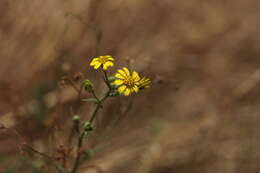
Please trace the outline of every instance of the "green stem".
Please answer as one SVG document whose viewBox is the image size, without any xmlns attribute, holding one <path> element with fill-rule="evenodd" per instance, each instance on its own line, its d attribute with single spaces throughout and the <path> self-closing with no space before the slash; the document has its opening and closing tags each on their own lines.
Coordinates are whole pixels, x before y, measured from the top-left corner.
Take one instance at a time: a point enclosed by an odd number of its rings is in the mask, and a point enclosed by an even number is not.
<svg viewBox="0 0 260 173">
<path fill-rule="evenodd" d="M 105 80 L 106 83 L 108 87 L 108 90 L 105 94 L 101 99 L 98 98 L 94 92 L 93 93 L 94 96 L 97 102 L 94 112 L 93 112 L 91 117 L 89 121 L 90 125 L 92 125 L 96 117 L 99 110 L 102 106 L 102 103 L 108 98 L 111 91 L 112 90 L 108 80 L 107 73 L 103 70 L 102 70 L 104 74 Z M 84 137 L 86 137 L 88 134 L 86 130 L 84 129 L 79 136 L 77 150 L 77 155 L 72 169 L 71 173 L 77 173 L 77 170 L 80 164 L 81 158 L 81 151 L 80 151 L 82 146 Z M 85 124 L 87 122 L 86 120 Z"/>
<path fill-rule="evenodd" d="M 85 136 L 86 134 L 87 136 L 87 132 L 86 131 L 82 131 L 82 132 L 79 137 L 78 142 L 77 151 L 77 155 L 76 159 L 74 163 L 73 169 L 72 169 L 71 173 L 76 173 L 79 165 L 80 164 L 81 152 L 80 150 L 82 146 L 83 140 Z"/>
<path fill-rule="evenodd" d="M 109 89 L 110 90 L 111 90 L 111 86 L 109 82 L 108 77 L 106 71 L 102 69 L 103 75 L 104 73 L 105 82 L 107 86 Z"/>
<path fill-rule="evenodd" d="M 91 123 L 91 126 L 93 122 L 96 117 L 97 114 L 99 110 L 102 106 L 102 104 L 105 100 L 108 96 L 109 98 L 109 95 L 111 91 L 110 88 L 102 98 L 97 100 L 97 104 L 95 109 L 91 117 L 89 122 Z"/>
<path fill-rule="evenodd" d="M 99 99 L 96 94 L 94 90 L 93 89 L 92 94 L 97 101 L 99 100 Z"/>
<path fill-rule="evenodd" d="M 98 112 L 98 111 L 101 107 L 101 101 L 98 101 L 98 102 L 94 111 L 91 117 L 89 122 L 92 124 Z"/>
</svg>

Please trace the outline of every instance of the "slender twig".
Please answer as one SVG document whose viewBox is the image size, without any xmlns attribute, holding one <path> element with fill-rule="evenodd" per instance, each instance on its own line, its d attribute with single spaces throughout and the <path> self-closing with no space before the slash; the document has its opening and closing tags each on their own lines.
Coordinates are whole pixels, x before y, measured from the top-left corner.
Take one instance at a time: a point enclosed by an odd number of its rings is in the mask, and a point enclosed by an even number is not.
<svg viewBox="0 0 260 173">
<path fill-rule="evenodd" d="M 29 145 L 25 143 L 22 145 L 24 146 L 31 151 L 41 156 L 47 160 L 51 164 L 61 173 L 66 173 L 65 169 L 61 167 L 61 166 L 57 164 L 55 160 L 50 156 L 46 154 L 36 150 L 36 149 L 33 148 Z"/>
<path fill-rule="evenodd" d="M 25 143 L 22 145 L 24 146 L 28 149 L 32 151 L 37 154 L 38 154 L 43 157 L 49 160 L 52 160 L 53 162 L 53 158 L 50 156 L 46 154 L 36 150 L 36 149 L 33 148 L 29 145 Z"/>
<path fill-rule="evenodd" d="M 81 93 L 81 89 L 78 88 L 74 82 L 75 81 L 73 81 L 70 79 L 68 80 L 71 85 L 75 90 L 78 94 L 79 96 Z"/>
<path fill-rule="evenodd" d="M 22 136 L 16 129 L 6 128 L 6 127 L 2 125 L 2 129 L 3 128 L 9 131 L 14 133 L 16 136 L 22 140 L 22 144 L 20 148 L 20 149 L 24 150 L 27 148 L 28 149 L 33 152 L 41 156 L 51 163 L 60 173 L 67 173 L 65 169 L 63 167 L 56 163 L 56 161 L 50 156 L 46 154 L 36 150 L 26 143 L 26 141 Z M 24 148 L 25 146 L 26 148 Z"/>
<path fill-rule="evenodd" d="M 80 15 L 70 12 L 68 12 L 64 15 L 66 16 L 64 17 L 71 16 L 75 18 L 83 24 L 85 25 L 93 31 L 96 37 L 96 46 L 95 55 L 98 56 L 99 52 L 100 44 L 102 37 L 102 32 L 95 26 L 91 24 L 89 24 L 85 21 L 84 20 Z"/>
<path fill-rule="evenodd" d="M 83 151 L 83 155 L 84 153 L 82 160 L 81 158 L 81 162 L 86 161 L 90 156 L 99 151 L 102 150 L 107 147 L 111 145 L 110 143 L 106 143 L 104 144 L 103 144 L 94 148 L 86 150 Z"/>
</svg>

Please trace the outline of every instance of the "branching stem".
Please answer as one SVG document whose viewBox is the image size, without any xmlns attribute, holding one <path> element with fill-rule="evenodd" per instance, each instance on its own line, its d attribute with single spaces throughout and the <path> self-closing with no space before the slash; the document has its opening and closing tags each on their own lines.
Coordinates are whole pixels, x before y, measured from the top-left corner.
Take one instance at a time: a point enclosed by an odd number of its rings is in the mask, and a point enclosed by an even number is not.
<svg viewBox="0 0 260 173">
<path fill-rule="evenodd" d="M 108 80 L 107 74 L 103 69 L 104 76 L 105 82 L 108 88 L 107 92 L 104 95 L 104 96 L 99 99 L 93 91 L 93 94 L 96 100 L 96 105 L 95 109 L 92 114 L 89 121 L 86 121 L 84 124 L 87 122 L 91 123 L 90 124 L 90 126 L 92 126 L 95 119 L 100 108 L 102 108 L 102 105 L 104 101 L 108 98 L 112 90 L 112 89 Z M 77 173 L 78 168 L 80 164 L 81 158 L 81 150 L 83 143 L 83 139 L 86 138 L 90 131 L 85 131 L 87 130 L 83 129 L 79 136 L 78 140 L 77 151 L 77 155 L 72 168 L 71 173 Z"/>
</svg>

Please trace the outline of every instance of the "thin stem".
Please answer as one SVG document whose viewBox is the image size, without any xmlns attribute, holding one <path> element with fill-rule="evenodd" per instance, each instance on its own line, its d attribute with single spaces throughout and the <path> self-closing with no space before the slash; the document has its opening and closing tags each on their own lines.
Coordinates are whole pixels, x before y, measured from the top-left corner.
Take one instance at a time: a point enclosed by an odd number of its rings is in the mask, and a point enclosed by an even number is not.
<svg viewBox="0 0 260 173">
<path fill-rule="evenodd" d="M 77 152 L 76 161 L 75 159 L 74 165 L 72 169 L 71 173 L 76 173 L 80 163 L 81 157 L 81 151 L 80 151 L 82 146 L 84 137 L 87 136 L 88 132 L 87 134 L 87 131 L 83 130 L 80 135 L 78 141 Z M 98 111 L 101 107 L 101 104 L 103 100 L 104 102 L 104 98 L 101 102 L 98 101 L 95 109 L 89 121 L 92 126 L 92 124 L 93 122 L 98 112 Z"/>
<path fill-rule="evenodd" d="M 108 87 L 108 91 L 106 93 L 101 99 L 97 98 L 94 91 L 93 92 L 94 97 L 97 99 L 97 104 L 95 109 L 91 117 L 90 122 L 92 124 L 98 112 L 98 111 L 102 106 L 102 104 L 107 97 L 109 97 L 109 95 L 111 91 L 112 90 L 110 85 L 108 79 L 106 71 L 105 72 L 102 68 L 103 74 L 104 72 L 105 83 L 106 83 Z"/>
<path fill-rule="evenodd" d="M 108 98 L 110 93 L 111 93 L 112 89 L 108 80 L 107 73 L 103 70 L 102 70 L 104 74 L 105 82 L 107 84 L 108 88 L 108 90 L 103 97 L 99 99 L 96 95 L 94 91 L 92 93 L 96 100 L 96 104 L 97 103 L 94 111 L 89 121 L 86 121 L 84 124 L 87 122 L 89 122 L 92 127 L 92 125 L 95 119 L 100 108 L 102 108 L 102 103 Z M 71 173 L 77 173 L 77 170 L 80 164 L 81 158 L 81 148 L 83 143 L 83 139 L 88 136 L 88 131 L 87 131 L 84 129 L 79 136 L 77 148 L 77 155 L 72 169 Z"/>
<path fill-rule="evenodd" d="M 87 133 L 86 131 L 82 131 L 82 132 L 79 137 L 78 142 L 77 151 L 77 155 L 76 159 L 74 163 L 73 169 L 72 169 L 71 173 L 76 173 L 77 170 L 80 162 L 81 155 L 81 151 L 80 151 L 82 146 L 84 137 L 88 134 Z"/>
<path fill-rule="evenodd" d="M 78 88 L 74 82 L 70 79 L 67 81 L 69 81 L 71 85 L 75 90 L 78 94 L 79 96 L 81 93 L 81 89 Z"/>
<path fill-rule="evenodd" d="M 98 102 L 94 111 L 91 117 L 89 122 L 92 124 L 98 112 L 98 111 L 101 107 L 101 103 L 99 102 Z"/>
<path fill-rule="evenodd" d="M 96 94 L 93 88 L 92 94 L 97 101 L 99 101 L 99 99 Z"/>
<path fill-rule="evenodd" d="M 109 89 L 104 96 L 100 99 L 96 100 L 98 101 L 95 109 L 91 117 L 89 122 L 91 123 L 91 126 L 93 122 L 96 117 L 97 114 L 99 110 L 102 106 L 102 104 L 104 101 L 109 95 L 111 91 Z"/>
<path fill-rule="evenodd" d="M 104 75 L 105 82 L 108 88 L 111 90 L 111 86 L 109 82 L 108 77 L 106 71 L 102 69 L 102 71 Z"/>
</svg>

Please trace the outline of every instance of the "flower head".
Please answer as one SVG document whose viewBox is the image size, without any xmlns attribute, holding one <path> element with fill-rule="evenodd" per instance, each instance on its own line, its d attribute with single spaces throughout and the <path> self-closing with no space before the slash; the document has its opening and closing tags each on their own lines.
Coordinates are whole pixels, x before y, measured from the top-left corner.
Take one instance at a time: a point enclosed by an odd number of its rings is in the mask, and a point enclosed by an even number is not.
<svg viewBox="0 0 260 173">
<path fill-rule="evenodd" d="M 109 55 L 104 55 L 106 56 L 101 56 L 94 58 L 93 59 L 90 64 L 90 66 L 93 66 L 95 70 L 96 68 L 97 70 L 100 66 L 104 69 L 102 70 L 108 70 L 106 69 L 110 66 L 113 66 L 114 65 L 113 60 L 114 62 L 114 58 L 113 57 Z"/>
<path fill-rule="evenodd" d="M 150 87 L 150 85 L 148 85 L 152 82 L 151 81 L 149 78 L 143 77 L 138 83 L 139 90 L 140 89 L 145 89 Z"/>
<path fill-rule="evenodd" d="M 136 92 L 136 94 L 139 90 L 139 86 L 138 88 L 140 78 L 138 73 L 134 71 L 133 70 L 132 75 L 126 67 L 122 68 L 124 69 L 120 69 L 119 68 L 118 73 L 115 74 L 116 79 L 117 78 L 114 82 L 115 85 L 120 86 L 117 89 L 120 94 L 124 94 L 125 96 L 129 96 L 130 94 Z"/>
</svg>

